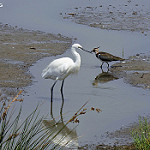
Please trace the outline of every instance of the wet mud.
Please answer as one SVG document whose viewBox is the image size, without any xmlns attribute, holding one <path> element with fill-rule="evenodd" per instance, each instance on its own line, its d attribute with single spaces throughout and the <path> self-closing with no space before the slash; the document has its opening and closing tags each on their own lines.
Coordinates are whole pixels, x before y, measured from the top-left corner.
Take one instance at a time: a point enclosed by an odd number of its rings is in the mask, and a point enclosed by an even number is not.
<svg viewBox="0 0 150 150">
<path fill-rule="evenodd" d="M 88 149 L 97 150 L 136 150 L 136 148 L 134 144 L 133 145 L 133 140 L 131 135 L 131 131 L 137 129 L 138 129 L 138 123 L 135 122 L 131 124 L 130 125 L 125 127 L 121 127 L 120 129 L 113 132 L 106 132 L 103 136 L 102 134 L 101 139 L 104 139 L 103 142 L 97 145 L 88 145 L 88 144 L 83 147 L 81 147 L 78 149 L 84 150 Z M 105 144 L 103 143 L 107 143 L 109 142 L 107 141 L 113 141 L 114 144 L 113 144 L 110 142 L 109 143 L 109 144 Z"/>
<path fill-rule="evenodd" d="M 110 70 L 113 74 L 119 78 L 123 78 L 126 83 L 130 83 L 133 86 L 140 87 L 146 89 L 150 89 L 150 54 L 149 53 L 145 54 L 137 54 L 134 56 L 129 57 L 129 59 L 121 63 L 113 64 Z"/>
<path fill-rule="evenodd" d="M 72 42 L 72 39 L 63 36 L 59 34 L 60 35 L 55 35 L 38 31 L 32 31 L 16 27 L 13 27 L 7 24 L 3 25 L 4 24 L 0 24 L 0 88 L 1 86 L 0 92 L 0 96 L 1 100 L 6 98 L 8 96 L 6 95 L 14 96 L 18 90 L 31 84 L 33 76 L 31 75 L 28 68 L 41 58 L 50 56 L 59 55 L 63 53 L 68 49 Z"/>
<path fill-rule="evenodd" d="M 147 10 L 144 4 L 141 4 L 136 1 L 132 1 L 128 0 L 129 1 L 123 1 L 125 2 L 119 4 L 109 3 L 105 4 L 101 4 L 95 7 L 90 6 L 84 7 L 77 7 L 73 9 L 67 10 L 69 11 L 61 14 L 64 19 L 68 19 L 76 23 L 90 26 L 91 27 L 99 28 L 109 30 L 116 30 L 120 31 L 122 30 L 129 31 L 133 31 L 140 32 L 146 35 L 150 30 L 150 12 L 148 8 Z"/>
</svg>

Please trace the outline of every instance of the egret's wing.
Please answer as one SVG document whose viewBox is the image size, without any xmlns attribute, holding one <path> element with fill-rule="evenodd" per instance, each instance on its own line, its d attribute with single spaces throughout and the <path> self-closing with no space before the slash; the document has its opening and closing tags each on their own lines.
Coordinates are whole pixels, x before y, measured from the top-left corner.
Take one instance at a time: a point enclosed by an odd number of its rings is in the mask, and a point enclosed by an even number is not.
<svg viewBox="0 0 150 150">
<path fill-rule="evenodd" d="M 42 77 L 47 79 L 49 78 L 54 79 L 54 80 L 58 78 L 58 79 L 62 79 L 66 76 L 69 71 L 71 67 L 71 65 L 72 67 L 74 63 L 73 60 L 68 57 L 64 57 L 64 58 L 57 59 L 53 61 L 44 69 L 42 73 Z"/>
<path fill-rule="evenodd" d="M 74 63 L 70 63 L 72 62 L 68 63 L 65 63 L 58 67 L 59 69 L 58 77 L 59 79 L 63 79 L 67 77 L 68 75 L 72 73 L 72 69 L 74 65 Z"/>
</svg>

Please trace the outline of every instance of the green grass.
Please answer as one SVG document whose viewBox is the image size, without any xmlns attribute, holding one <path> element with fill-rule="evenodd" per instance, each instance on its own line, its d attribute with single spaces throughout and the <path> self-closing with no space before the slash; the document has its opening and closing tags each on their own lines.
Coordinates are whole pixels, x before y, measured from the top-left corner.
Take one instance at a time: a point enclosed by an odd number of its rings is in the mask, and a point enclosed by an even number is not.
<svg viewBox="0 0 150 150">
<path fill-rule="evenodd" d="M 137 128 L 133 130 L 132 131 L 132 136 L 134 143 L 134 144 L 138 150 L 150 150 L 150 125 L 147 118 L 143 117 L 145 118 L 141 118 L 140 116 L 139 120 L 139 124 Z"/>
</svg>

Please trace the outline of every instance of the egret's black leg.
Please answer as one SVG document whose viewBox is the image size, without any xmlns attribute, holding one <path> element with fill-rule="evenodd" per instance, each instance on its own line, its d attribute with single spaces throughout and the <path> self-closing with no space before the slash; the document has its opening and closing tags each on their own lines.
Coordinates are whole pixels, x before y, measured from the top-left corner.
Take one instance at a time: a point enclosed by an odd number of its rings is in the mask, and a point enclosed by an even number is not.
<svg viewBox="0 0 150 150">
<path fill-rule="evenodd" d="M 57 79 L 52 86 L 51 89 L 51 108 L 50 113 L 52 117 L 53 115 L 52 107 L 53 99 L 53 89 L 57 81 Z"/>
<path fill-rule="evenodd" d="M 64 101 L 63 88 L 64 84 L 64 80 L 62 81 L 61 90 L 62 102 L 62 104 L 60 112 L 61 120 L 63 121 L 62 113 L 63 109 Z"/>
<path fill-rule="evenodd" d="M 62 115 L 64 103 L 63 94 L 62 95 L 62 103 L 61 107 L 60 112 L 61 121 L 63 122 L 63 115 Z"/>
<path fill-rule="evenodd" d="M 52 86 L 51 89 L 51 103 L 53 100 L 53 89 L 57 81 L 57 79 Z"/>
<path fill-rule="evenodd" d="M 62 101 L 64 101 L 63 91 L 64 81 L 64 79 L 62 82 L 61 89 Z"/>
</svg>

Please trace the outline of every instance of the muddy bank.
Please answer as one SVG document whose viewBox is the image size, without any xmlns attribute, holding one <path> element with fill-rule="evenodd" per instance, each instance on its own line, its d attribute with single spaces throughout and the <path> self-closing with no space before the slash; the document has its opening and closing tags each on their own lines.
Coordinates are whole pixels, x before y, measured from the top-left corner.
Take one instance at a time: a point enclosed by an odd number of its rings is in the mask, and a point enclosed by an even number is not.
<svg viewBox="0 0 150 150">
<path fill-rule="evenodd" d="M 135 56 L 131 56 L 123 61 L 118 63 L 114 63 L 108 70 L 105 68 L 107 71 L 107 72 L 102 69 L 102 73 L 99 74 L 95 79 L 93 83 L 94 86 L 97 86 L 99 82 L 100 83 L 106 83 L 110 81 L 120 79 L 118 78 L 123 78 L 124 82 L 132 85 L 133 86 L 134 86 L 146 89 L 150 89 L 150 52 L 146 53 L 136 54 Z M 101 61 L 99 65 L 100 67 L 101 63 Z"/>
<path fill-rule="evenodd" d="M 93 7 L 89 6 L 85 7 L 77 7 L 73 9 L 71 9 L 66 12 L 61 14 L 64 19 L 68 19 L 79 24 L 87 25 L 92 27 L 104 29 L 109 30 L 120 30 L 135 31 L 140 32 L 146 35 L 149 30 L 150 32 L 150 13 L 149 9 L 145 8 L 146 4 L 142 4 L 136 1 L 128 0 L 125 1 L 120 3 L 115 3 L 111 2 L 107 3 L 100 2 L 98 6 Z"/>
<path fill-rule="evenodd" d="M 14 27 L 7 25 L 0 24 L 0 85 L 1 89 L 0 94 L 2 99 L 6 97 L 6 95 L 11 95 L 16 93 L 12 91 L 17 91 L 19 87 L 19 89 L 29 85 L 32 83 L 32 79 L 33 77 L 28 70 L 31 65 L 41 58 L 50 56 L 59 55 L 63 53 L 71 46 L 72 40 L 72 39 L 63 36 L 59 34 L 60 35 L 55 35 L 38 31 L 33 31 L 22 29 L 23 28 Z"/>
<path fill-rule="evenodd" d="M 79 149 L 84 150 L 88 149 L 95 150 L 136 150 L 136 148 L 134 144 L 133 145 L 133 140 L 131 135 L 131 131 L 136 130 L 134 129 L 138 129 L 138 123 L 135 122 L 131 124 L 130 125 L 125 127 L 121 127 L 120 129 L 113 132 L 107 132 L 103 135 L 101 137 L 102 142 L 100 144 L 94 145 L 95 144 L 91 145 L 88 145 L 88 144 L 84 146 L 79 148 Z M 104 144 L 104 143 L 108 143 L 108 144 Z M 109 140 L 109 143 L 108 142 Z M 115 144 L 112 144 L 113 143 Z"/>
<path fill-rule="evenodd" d="M 126 83 L 130 83 L 132 85 L 137 87 L 141 87 L 146 89 L 150 89 L 150 53 L 146 53 L 148 54 L 137 54 L 134 56 L 128 57 L 130 58 L 122 63 L 118 63 L 113 65 L 112 66 L 110 70 L 113 74 L 115 76 L 119 78 L 123 78 Z"/>
<path fill-rule="evenodd" d="M 111 146 L 102 144 L 95 147 L 96 146 L 90 146 L 90 147 L 88 146 L 82 147 L 78 149 L 84 150 L 88 149 L 95 150 L 136 150 L 135 146 L 131 144 L 129 145 L 115 146 L 117 145 Z"/>
</svg>

